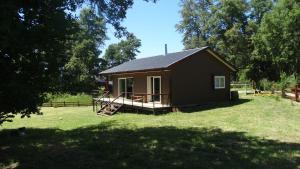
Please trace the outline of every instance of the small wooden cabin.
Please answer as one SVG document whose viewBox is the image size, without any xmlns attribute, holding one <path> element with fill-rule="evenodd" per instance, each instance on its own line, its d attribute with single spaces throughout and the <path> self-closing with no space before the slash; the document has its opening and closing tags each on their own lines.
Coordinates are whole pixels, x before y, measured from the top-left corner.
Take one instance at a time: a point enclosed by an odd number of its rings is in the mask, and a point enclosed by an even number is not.
<svg viewBox="0 0 300 169">
<path fill-rule="evenodd" d="M 209 102 L 216 102 L 230 100 L 230 79 L 231 73 L 237 70 L 221 56 L 209 47 L 203 47 L 179 52 L 133 60 L 111 68 L 100 73 L 100 75 L 108 77 L 106 78 L 113 85 L 111 93 L 114 98 L 123 98 L 123 102 L 127 100 L 137 101 L 138 100 L 145 104 L 154 102 L 160 104 L 163 106 L 175 107 L 195 105 L 200 105 Z"/>
</svg>

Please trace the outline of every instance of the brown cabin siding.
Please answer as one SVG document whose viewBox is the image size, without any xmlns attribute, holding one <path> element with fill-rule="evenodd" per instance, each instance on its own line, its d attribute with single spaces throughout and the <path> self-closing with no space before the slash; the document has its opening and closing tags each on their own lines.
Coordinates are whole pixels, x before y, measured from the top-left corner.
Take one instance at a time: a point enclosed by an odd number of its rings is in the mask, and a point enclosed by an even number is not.
<svg viewBox="0 0 300 169">
<path fill-rule="evenodd" d="M 170 83 L 170 72 L 161 70 L 162 71 L 145 72 L 127 73 L 121 74 L 117 74 L 111 75 L 111 79 L 113 82 L 113 89 L 112 93 L 113 97 L 117 97 L 118 95 L 118 78 L 132 77 L 133 79 L 133 92 L 136 93 L 147 93 L 147 76 L 161 76 L 161 93 L 165 94 L 169 94 Z M 167 104 L 168 102 L 168 97 L 170 96 L 162 96 L 162 104 Z"/>
<path fill-rule="evenodd" d="M 172 102 L 173 106 L 194 105 L 210 102 L 219 101 L 224 101 L 230 99 L 230 69 L 215 58 L 211 54 L 206 51 L 201 51 L 185 59 L 178 62 L 171 66 L 171 74 L 172 72 L 171 80 Z M 225 89 L 214 89 L 213 77 L 218 75 L 225 76 Z"/>
</svg>

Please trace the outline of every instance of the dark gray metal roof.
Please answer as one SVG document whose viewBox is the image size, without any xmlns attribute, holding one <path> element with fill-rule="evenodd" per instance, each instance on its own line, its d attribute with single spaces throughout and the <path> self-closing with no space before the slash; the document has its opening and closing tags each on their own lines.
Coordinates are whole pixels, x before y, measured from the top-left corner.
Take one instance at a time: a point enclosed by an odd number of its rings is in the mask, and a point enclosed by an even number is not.
<svg viewBox="0 0 300 169">
<path fill-rule="evenodd" d="M 161 55 L 150 57 L 139 59 L 132 60 L 111 68 L 107 70 L 101 72 L 100 74 L 108 74 L 125 72 L 129 72 L 147 70 L 160 69 L 164 69 L 177 62 L 195 53 L 208 48 L 209 47 L 204 47 L 200 48 L 192 49 L 174 53 L 169 53 L 166 55 Z"/>
</svg>

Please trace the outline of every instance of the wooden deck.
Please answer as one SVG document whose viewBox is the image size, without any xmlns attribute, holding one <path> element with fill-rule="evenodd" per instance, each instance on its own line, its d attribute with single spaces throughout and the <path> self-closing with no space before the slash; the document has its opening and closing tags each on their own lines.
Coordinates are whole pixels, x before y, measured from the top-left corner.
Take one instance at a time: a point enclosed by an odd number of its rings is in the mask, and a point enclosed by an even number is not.
<svg viewBox="0 0 300 169">
<path fill-rule="evenodd" d="M 122 104 L 126 106 L 130 106 L 142 108 L 151 109 L 157 109 L 166 108 L 170 108 L 170 105 L 160 104 L 162 103 L 156 102 L 148 102 L 146 103 L 134 101 L 133 100 L 120 97 L 120 98 L 117 99 L 113 102 L 115 103 Z M 113 100 L 116 98 L 103 98 L 99 101 L 106 102 L 108 102 Z"/>
<path fill-rule="evenodd" d="M 101 104 L 99 106 L 102 107 L 101 105 L 102 103 L 104 105 L 108 103 L 112 103 L 110 102 L 113 101 L 113 103 L 122 105 L 124 109 L 131 109 L 145 111 L 154 111 L 152 112 L 161 111 L 170 111 L 168 110 L 172 107 L 170 105 L 166 104 L 162 104 L 158 102 L 150 102 L 144 103 L 137 101 L 135 101 L 131 99 L 127 99 L 122 97 L 117 98 L 111 98 L 106 97 L 104 98 L 98 99 L 100 98 L 94 98 L 94 101 L 96 101 Z M 92 108 L 97 110 L 97 106 L 97 104 L 95 104 L 96 107 Z"/>
<path fill-rule="evenodd" d="M 143 111 L 148 112 L 150 111 L 154 113 L 159 112 L 165 112 L 170 111 L 172 107 L 171 106 L 170 104 L 163 104 L 160 102 L 145 102 L 145 96 L 150 95 L 154 96 L 151 94 L 137 94 L 130 99 L 124 98 L 121 96 L 125 94 L 121 94 L 117 97 L 110 97 L 109 92 L 105 92 L 102 97 L 97 98 L 93 98 L 93 111 L 96 111 L 98 115 L 102 114 L 111 115 L 115 113 L 120 109 L 123 111 L 134 111 L 141 112 L 139 111 L 145 112 Z M 120 108 L 116 111 L 115 112 L 115 107 L 119 107 Z M 167 95 L 165 94 L 158 94 L 161 95 Z"/>
</svg>

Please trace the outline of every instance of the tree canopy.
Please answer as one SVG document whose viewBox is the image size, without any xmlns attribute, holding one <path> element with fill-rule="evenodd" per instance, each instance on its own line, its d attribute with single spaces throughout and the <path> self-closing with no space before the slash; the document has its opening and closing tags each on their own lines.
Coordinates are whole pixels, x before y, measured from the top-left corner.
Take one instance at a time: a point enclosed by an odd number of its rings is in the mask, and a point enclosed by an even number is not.
<svg viewBox="0 0 300 169">
<path fill-rule="evenodd" d="M 106 67 L 111 67 L 119 65 L 127 61 L 135 59 L 136 54 L 140 52 L 139 51 L 138 49 L 141 45 L 141 40 L 136 38 L 133 34 L 129 34 L 126 39 L 127 40 L 122 40 L 122 41 L 116 44 L 113 44 L 109 45 L 105 52 L 105 54 L 103 57 L 106 63 Z"/>
<path fill-rule="evenodd" d="M 300 43 L 300 2 L 296 0 L 280 0 L 274 7 L 274 9 L 265 15 L 262 19 L 262 21 L 257 33 L 253 38 L 255 48 L 252 54 L 250 67 L 249 76 L 254 79 L 267 78 L 267 79 L 276 81 L 280 79 L 281 74 L 293 75 L 297 78 L 299 78 L 300 68 L 300 53 L 299 49 Z"/>
<path fill-rule="evenodd" d="M 182 0 L 181 3 L 181 11 L 180 11 L 182 19 L 179 24 L 176 25 L 177 30 L 183 34 L 183 43 L 186 49 L 204 46 L 210 46 L 224 55 L 231 62 L 240 69 L 243 69 L 247 67 L 250 61 L 250 57 L 254 47 L 252 36 L 256 33 L 258 26 L 259 28 L 260 21 L 265 12 L 270 11 L 273 4 L 272 0 L 254 0 L 250 1 L 242 0 Z"/>
<path fill-rule="evenodd" d="M 96 82 L 95 78 L 100 70 L 100 61 L 99 56 L 101 52 L 99 47 L 104 44 L 104 40 L 107 40 L 106 33 L 106 26 L 103 18 L 96 15 L 95 10 L 88 8 L 81 9 L 80 16 L 78 21 L 79 29 L 77 33 L 73 35 L 73 40 L 70 42 L 71 44 L 70 56 L 67 62 L 64 66 L 62 70 L 62 75 L 61 90 L 67 92 L 84 92 L 89 91 L 96 88 Z"/>
<path fill-rule="evenodd" d="M 279 0 L 277 1 L 268 0 L 181 0 L 181 14 L 182 20 L 176 26 L 177 30 L 183 34 L 183 43 L 186 49 L 209 45 L 221 53 L 243 73 L 250 79 L 256 82 L 264 78 L 273 81 L 279 81 L 283 75 L 293 75 L 298 78 L 300 69 L 299 62 L 300 53 L 298 49 L 300 45 L 300 30 L 299 23 L 300 17 L 299 13 L 300 7 L 298 0 Z"/>
<path fill-rule="evenodd" d="M 82 56 L 81 52 L 87 48 L 92 51 L 88 58 L 93 58 L 97 51 L 93 51 L 94 46 L 88 38 L 74 46 L 71 42 L 78 34 L 79 29 L 84 29 L 79 27 L 73 12 L 84 4 L 92 7 L 97 12 L 97 16 L 103 18 L 101 22 L 112 25 L 116 30 L 116 35 L 120 36 L 127 35 L 126 28 L 121 26 L 121 22 L 126 16 L 126 11 L 133 6 L 133 0 L 116 1 L 112 0 L 34 0 L 27 1 L 11 0 L 5 0 L 0 2 L 0 64 L 1 68 L 0 75 L 0 124 L 11 119 L 16 114 L 20 113 L 22 117 L 39 112 L 38 106 L 44 101 L 44 93 L 56 90 L 56 87 L 61 78 L 61 69 L 70 58 L 68 57 L 72 49 L 76 54 L 72 55 L 73 60 Z M 100 43 L 102 36 L 101 32 L 96 31 L 91 27 L 96 26 L 89 23 L 84 23 L 80 25 L 88 25 L 92 28 L 87 29 L 99 35 L 96 39 Z M 154 2 L 156 0 L 144 0 Z M 84 32 L 88 35 L 92 32 Z M 94 17 L 92 14 L 88 17 Z M 85 21 L 89 22 L 89 18 Z M 85 60 L 89 62 L 90 59 Z"/>
</svg>

